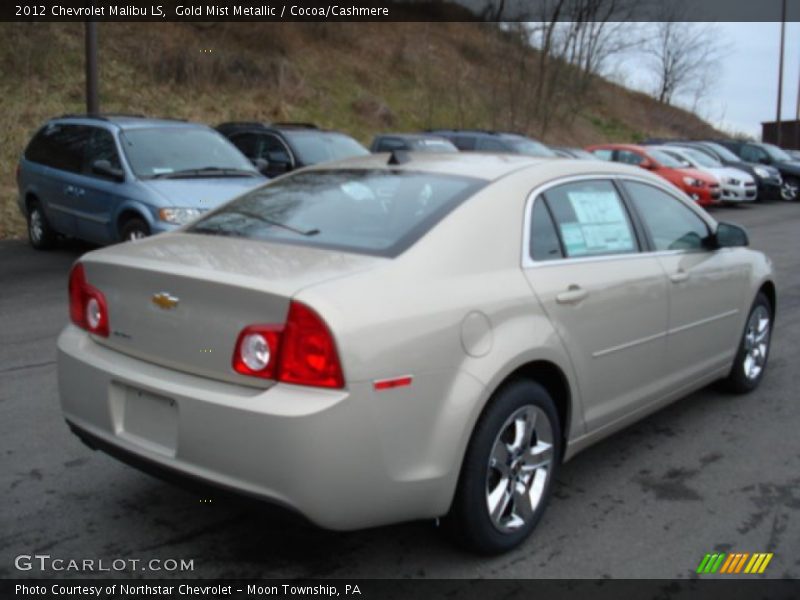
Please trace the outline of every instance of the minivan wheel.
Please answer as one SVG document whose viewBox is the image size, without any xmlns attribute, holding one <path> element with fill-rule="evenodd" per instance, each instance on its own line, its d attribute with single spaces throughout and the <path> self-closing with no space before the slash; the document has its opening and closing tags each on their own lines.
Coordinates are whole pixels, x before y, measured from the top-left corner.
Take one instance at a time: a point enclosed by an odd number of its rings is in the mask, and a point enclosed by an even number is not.
<svg viewBox="0 0 800 600">
<path fill-rule="evenodd" d="M 28 232 L 29 240 L 33 248 L 39 250 L 43 250 L 52 248 L 56 240 L 56 233 L 50 226 L 39 201 L 30 203 L 27 218 Z"/>
<path fill-rule="evenodd" d="M 150 236 L 150 231 L 149 227 L 145 221 L 137 217 L 134 217 L 127 220 L 121 228 L 120 235 L 122 241 L 134 241 Z"/>
<path fill-rule="evenodd" d="M 512 549 L 530 535 L 545 510 L 561 454 L 561 431 L 554 403 L 547 391 L 539 384 L 526 380 L 516 380 L 502 387 L 492 400 L 477 424 L 466 453 L 456 494 L 446 524 L 456 540 L 470 550 L 483 554 L 498 554 Z"/>
<path fill-rule="evenodd" d="M 763 378 L 767 363 L 771 341 L 772 319 L 772 308 L 768 299 L 763 293 L 759 293 L 756 298 L 749 313 L 744 332 L 730 373 L 724 381 L 726 388 L 735 393 L 747 393 L 757 388 Z"/>
</svg>

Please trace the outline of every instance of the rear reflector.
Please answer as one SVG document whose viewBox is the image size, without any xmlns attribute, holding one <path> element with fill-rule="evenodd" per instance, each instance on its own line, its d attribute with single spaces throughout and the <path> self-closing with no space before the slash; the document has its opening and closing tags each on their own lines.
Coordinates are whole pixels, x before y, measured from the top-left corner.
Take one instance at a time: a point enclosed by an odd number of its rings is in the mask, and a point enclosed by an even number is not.
<svg viewBox="0 0 800 600">
<path fill-rule="evenodd" d="M 378 391 L 411 385 L 413 378 L 412 376 L 405 376 L 403 377 L 374 381 L 373 385 L 374 389 Z"/>
<path fill-rule="evenodd" d="M 109 320 L 107 304 L 104 294 L 87 282 L 83 265 L 79 262 L 70 271 L 69 282 L 70 318 L 74 324 L 96 335 L 108 337 L 109 333 Z"/>
</svg>

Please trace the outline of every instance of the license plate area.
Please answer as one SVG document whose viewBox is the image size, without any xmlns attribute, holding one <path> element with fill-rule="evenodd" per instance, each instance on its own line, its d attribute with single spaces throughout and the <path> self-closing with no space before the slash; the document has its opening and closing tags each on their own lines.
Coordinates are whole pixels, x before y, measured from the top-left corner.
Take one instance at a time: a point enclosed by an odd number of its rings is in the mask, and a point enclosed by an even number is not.
<svg viewBox="0 0 800 600">
<path fill-rule="evenodd" d="M 116 421 L 116 431 L 117 435 L 139 445 L 168 456 L 174 457 L 176 452 L 178 425 L 178 404 L 174 399 L 122 384 L 114 384 L 115 389 L 111 396 L 117 399 Z"/>
</svg>

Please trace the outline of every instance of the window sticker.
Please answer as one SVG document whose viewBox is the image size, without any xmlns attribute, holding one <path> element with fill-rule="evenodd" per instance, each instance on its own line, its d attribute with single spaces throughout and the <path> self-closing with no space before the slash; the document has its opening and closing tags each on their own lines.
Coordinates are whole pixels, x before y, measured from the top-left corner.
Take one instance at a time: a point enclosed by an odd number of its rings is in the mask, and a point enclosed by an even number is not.
<svg viewBox="0 0 800 600">
<path fill-rule="evenodd" d="M 564 223 L 560 225 L 562 239 L 568 256 L 573 256 L 587 253 L 587 244 L 583 234 L 581 225 L 578 223 Z"/>
<path fill-rule="evenodd" d="M 566 193 L 578 222 L 564 224 L 561 229 L 569 255 L 632 251 L 636 248 L 629 225 L 618 197 L 614 192 L 600 191 L 576 191 Z M 574 241 L 574 251 L 567 241 L 567 237 Z M 580 235 L 580 244 L 578 240 L 578 234 L 571 229 L 578 228 Z M 563 231 L 566 227 L 570 231 Z"/>
</svg>

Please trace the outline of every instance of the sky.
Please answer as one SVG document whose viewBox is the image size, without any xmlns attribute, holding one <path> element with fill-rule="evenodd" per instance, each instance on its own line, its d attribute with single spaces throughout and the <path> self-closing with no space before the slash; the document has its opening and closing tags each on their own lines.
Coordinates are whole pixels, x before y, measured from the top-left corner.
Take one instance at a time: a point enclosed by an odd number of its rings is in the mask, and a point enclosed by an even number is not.
<svg viewBox="0 0 800 600">
<path fill-rule="evenodd" d="M 780 36 L 780 22 L 730 22 L 697 24 L 708 28 L 710 33 L 717 36 L 725 51 L 716 79 L 715 92 L 704 100 L 698 110 L 701 116 L 713 124 L 731 133 L 743 133 L 760 139 L 762 121 L 774 121 L 776 117 Z M 800 22 L 786 23 L 785 39 L 782 120 L 791 120 L 795 118 L 800 77 Z M 652 91 L 652 86 L 641 58 L 627 56 L 622 68 L 625 85 L 646 91 Z"/>
</svg>

